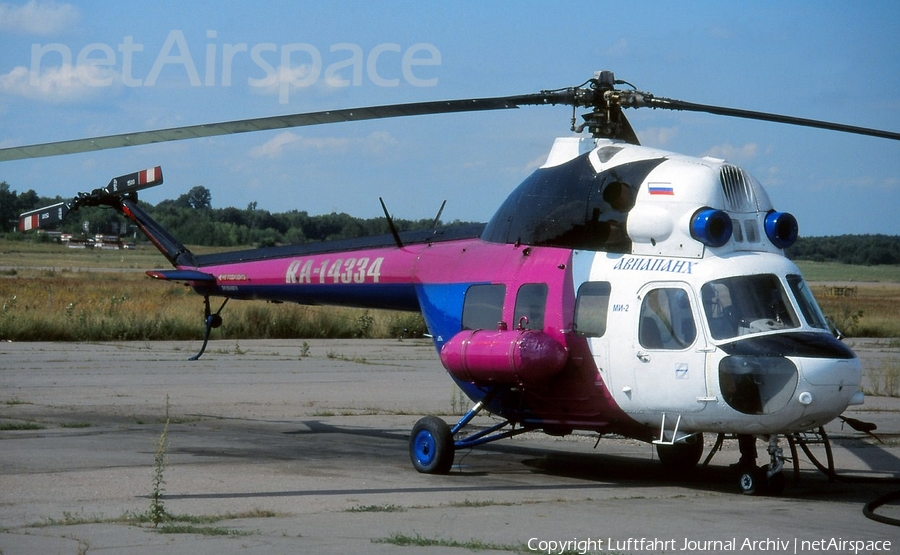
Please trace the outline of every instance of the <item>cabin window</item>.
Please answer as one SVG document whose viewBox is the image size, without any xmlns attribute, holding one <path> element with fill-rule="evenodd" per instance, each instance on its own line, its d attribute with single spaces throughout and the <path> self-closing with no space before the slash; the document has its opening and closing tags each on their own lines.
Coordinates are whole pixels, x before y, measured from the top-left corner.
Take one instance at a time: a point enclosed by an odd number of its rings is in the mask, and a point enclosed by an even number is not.
<svg viewBox="0 0 900 555">
<path fill-rule="evenodd" d="M 639 329 L 639 341 L 642 347 L 650 349 L 683 350 L 693 344 L 696 338 L 696 326 L 688 294 L 685 290 L 678 288 L 660 288 L 649 291 L 645 296 L 641 307 Z"/>
<path fill-rule="evenodd" d="M 714 339 L 728 339 L 746 334 L 799 327 L 798 321 L 788 297 L 781 283 L 775 275 L 767 274 L 727 278 L 706 283 L 701 289 L 701 296 L 711 334 Z"/>
<path fill-rule="evenodd" d="M 531 329 L 542 330 L 544 327 L 544 321 L 548 289 L 547 284 L 539 283 L 525 284 L 520 287 L 517 294 L 514 316 L 514 323 L 517 329 Z"/>
<path fill-rule="evenodd" d="M 469 287 L 466 292 L 464 303 L 462 319 L 462 328 L 474 330 L 483 329 L 498 329 L 502 318 L 502 312 L 506 289 L 505 285 L 499 284 L 477 284 Z"/>
<path fill-rule="evenodd" d="M 585 282 L 579 287 L 576 300 L 575 317 L 575 330 L 580 337 L 602 337 L 606 330 L 611 288 L 609 282 L 590 282 Z"/>
</svg>

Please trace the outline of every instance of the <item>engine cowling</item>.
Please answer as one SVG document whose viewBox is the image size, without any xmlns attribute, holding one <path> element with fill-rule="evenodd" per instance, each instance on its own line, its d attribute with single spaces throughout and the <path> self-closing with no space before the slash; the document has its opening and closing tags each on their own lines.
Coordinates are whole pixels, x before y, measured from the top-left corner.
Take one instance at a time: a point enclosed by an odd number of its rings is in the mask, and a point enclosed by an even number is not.
<svg viewBox="0 0 900 555">
<path fill-rule="evenodd" d="M 441 350 L 440 357 L 443 365 L 455 378 L 477 384 L 504 385 L 527 385 L 541 382 L 555 375 L 563 369 L 568 357 L 565 347 L 549 335 L 540 330 L 464 330 L 445 343 Z"/>
</svg>

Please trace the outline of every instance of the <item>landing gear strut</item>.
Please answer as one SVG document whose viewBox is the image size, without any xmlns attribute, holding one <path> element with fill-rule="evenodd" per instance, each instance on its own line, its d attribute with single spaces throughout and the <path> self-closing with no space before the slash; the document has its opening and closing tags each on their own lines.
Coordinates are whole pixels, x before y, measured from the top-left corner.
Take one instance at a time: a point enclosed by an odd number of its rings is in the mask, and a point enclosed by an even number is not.
<svg viewBox="0 0 900 555">
<path fill-rule="evenodd" d="M 778 435 L 768 435 L 768 444 L 767 451 L 770 456 L 769 464 L 757 467 L 753 465 L 742 465 L 739 480 L 739 484 L 742 492 L 747 495 L 758 495 L 762 494 L 779 495 L 783 492 L 785 481 L 783 472 L 784 462 L 783 450 L 779 445 Z"/>
<path fill-rule="evenodd" d="M 210 335 L 212 329 L 220 327 L 222 323 L 222 318 L 220 314 L 226 303 L 230 299 L 226 297 L 222 304 L 215 313 L 211 313 L 209 298 L 208 294 L 207 296 L 204 296 L 205 308 L 205 333 L 203 342 L 200 351 L 195 355 L 189 358 L 189 360 L 194 361 L 199 359 L 205 351 Z"/>
</svg>

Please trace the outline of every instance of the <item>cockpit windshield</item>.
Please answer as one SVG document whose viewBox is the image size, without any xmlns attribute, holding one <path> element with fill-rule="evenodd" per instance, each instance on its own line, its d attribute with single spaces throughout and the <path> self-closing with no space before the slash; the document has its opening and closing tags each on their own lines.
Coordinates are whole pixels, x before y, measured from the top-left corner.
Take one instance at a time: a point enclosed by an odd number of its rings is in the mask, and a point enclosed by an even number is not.
<svg viewBox="0 0 900 555">
<path fill-rule="evenodd" d="M 731 277 L 709 282 L 701 287 L 701 295 L 706 316 L 713 338 L 718 340 L 731 338 L 752 333 L 795 328 L 800 326 L 799 320 L 781 283 L 775 275 L 764 274 L 758 275 Z"/>
<path fill-rule="evenodd" d="M 797 301 L 804 318 L 810 326 L 826 330 L 830 329 L 828 322 L 816 302 L 808 285 L 800 275 L 787 275 L 787 281 Z"/>
</svg>

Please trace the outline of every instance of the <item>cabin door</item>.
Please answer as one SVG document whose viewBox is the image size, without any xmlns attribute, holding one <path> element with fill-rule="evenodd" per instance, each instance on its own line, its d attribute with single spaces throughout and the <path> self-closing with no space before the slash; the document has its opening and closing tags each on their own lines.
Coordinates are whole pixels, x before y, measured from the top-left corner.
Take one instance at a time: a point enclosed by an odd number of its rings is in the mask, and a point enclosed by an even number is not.
<svg viewBox="0 0 900 555">
<path fill-rule="evenodd" d="M 700 411 L 705 407 L 707 395 L 706 363 L 707 345 L 699 325 L 700 321 L 694 294 L 688 284 L 679 282 L 660 282 L 646 285 L 638 293 L 633 352 L 631 359 L 632 375 L 631 397 L 635 408 L 641 411 L 664 411 L 673 415 Z"/>
</svg>

